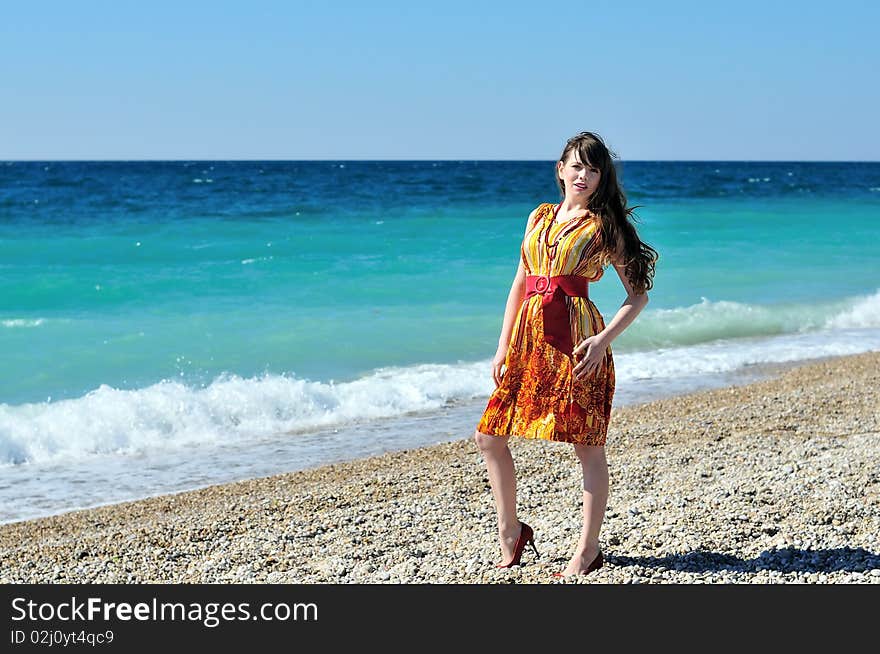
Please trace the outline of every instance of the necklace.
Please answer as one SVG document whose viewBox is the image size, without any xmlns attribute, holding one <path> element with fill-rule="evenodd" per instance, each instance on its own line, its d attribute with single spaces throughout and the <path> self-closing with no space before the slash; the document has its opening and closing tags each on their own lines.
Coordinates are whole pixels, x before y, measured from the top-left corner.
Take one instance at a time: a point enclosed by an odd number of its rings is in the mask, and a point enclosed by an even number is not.
<svg viewBox="0 0 880 654">
<path fill-rule="evenodd" d="M 548 273 L 552 270 L 552 262 L 556 255 L 558 245 L 565 234 L 571 231 L 563 226 L 551 244 L 549 241 L 549 233 L 561 208 L 562 203 L 560 202 L 553 212 L 552 217 L 547 226 L 544 232 L 544 236 L 543 240 L 546 248 L 548 263 L 547 267 Z M 568 221 L 576 224 L 582 221 L 585 217 L 589 215 L 589 211 L 584 215 L 577 219 Z"/>
</svg>

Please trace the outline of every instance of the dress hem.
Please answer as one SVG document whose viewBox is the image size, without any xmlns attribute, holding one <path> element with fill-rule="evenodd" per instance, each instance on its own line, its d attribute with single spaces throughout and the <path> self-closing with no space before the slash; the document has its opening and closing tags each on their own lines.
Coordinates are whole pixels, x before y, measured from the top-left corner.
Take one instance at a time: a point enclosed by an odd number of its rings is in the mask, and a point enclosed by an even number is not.
<svg viewBox="0 0 880 654">
<path fill-rule="evenodd" d="M 532 436 L 515 433 L 487 433 L 477 429 L 478 432 L 486 436 L 509 437 L 522 438 L 526 440 L 542 440 L 550 442 L 554 442 L 595 446 L 605 446 L 607 439 L 607 435 L 604 437 L 595 437 L 578 440 L 573 440 L 566 437 L 559 438 L 536 435 Z"/>
</svg>

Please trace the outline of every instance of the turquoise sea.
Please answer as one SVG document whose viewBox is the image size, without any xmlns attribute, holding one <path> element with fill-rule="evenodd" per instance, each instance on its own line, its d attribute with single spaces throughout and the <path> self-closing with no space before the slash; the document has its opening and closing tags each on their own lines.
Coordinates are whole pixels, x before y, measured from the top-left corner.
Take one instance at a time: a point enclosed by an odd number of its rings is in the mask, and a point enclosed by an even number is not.
<svg viewBox="0 0 880 654">
<path fill-rule="evenodd" d="M 278 161 L 58 162 L 12 161 L 0 165 L 0 522 L 264 475 L 469 436 L 493 387 L 490 368 L 527 215 L 539 203 L 559 201 L 551 162 L 467 161 Z M 615 406 L 758 377 L 767 365 L 880 349 L 880 162 L 622 162 L 620 172 L 642 238 L 661 253 L 649 306 L 613 344 L 618 383 Z M 612 269 L 590 291 L 607 322 L 625 299 L 624 289 Z"/>
</svg>

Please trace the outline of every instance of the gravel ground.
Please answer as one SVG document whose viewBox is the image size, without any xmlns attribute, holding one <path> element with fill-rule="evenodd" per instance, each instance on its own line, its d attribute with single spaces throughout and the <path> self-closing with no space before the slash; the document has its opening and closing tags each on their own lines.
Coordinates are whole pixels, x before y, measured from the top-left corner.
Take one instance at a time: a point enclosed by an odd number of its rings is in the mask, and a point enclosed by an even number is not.
<svg viewBox="0 0 880 654">
<path fill-rule="evenodd" d="M 600 540 L 607 564 L 593 575 L 561 580 L 551 576 L 566 564 L 580 532 L 581 475 L 570 445 L 511 438 L 511 448 L 517 465 L 519 516 L 534 527 L 539 556 L 525 552 L 522 566 L 500 571 L 492 565 L 500 557 L 492 497 L 481 455 L 469 433 L 459 441 L 318 468 L 0 526 L 0 581 L 7 583 L 681 583 L 880 583 L 880 351 L 822 360 L 787 370 L 772 379 L 613 409 L 607 446 L 612 491 Z"/>
</svg>

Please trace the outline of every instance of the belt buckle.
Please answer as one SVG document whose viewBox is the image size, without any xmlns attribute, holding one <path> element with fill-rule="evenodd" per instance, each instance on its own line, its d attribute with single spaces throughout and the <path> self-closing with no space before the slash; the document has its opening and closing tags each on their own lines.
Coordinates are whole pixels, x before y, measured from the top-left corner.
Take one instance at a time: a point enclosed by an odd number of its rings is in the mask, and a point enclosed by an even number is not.
<svg viewBox="0 0 880 654">
<path fill-rule="evenodd" d="M 539 293 L 544 294 L 547 289 L 549 288 L 550 284 L 549 276 L 545 275 L 540 275 L 535 281 L 535 290 Z"/>
</svg>

